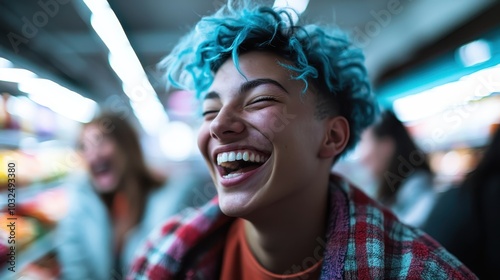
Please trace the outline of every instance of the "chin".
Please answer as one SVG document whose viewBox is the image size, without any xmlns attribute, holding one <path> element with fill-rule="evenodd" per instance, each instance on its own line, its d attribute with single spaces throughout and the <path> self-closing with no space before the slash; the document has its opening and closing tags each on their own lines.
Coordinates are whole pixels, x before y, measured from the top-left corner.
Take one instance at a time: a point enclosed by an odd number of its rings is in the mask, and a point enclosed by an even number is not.
<svg viewBox="0 0 500 280">
<path fill-rule="evenodd" d="M 252 206 L 248 203 L 246 199 L 242 198 L 237 195 L 233 194 L 223 194 L 219 196 L 219 206 L 222 212 L 226 215 L 232 217 L 244 217 L 248 215 L 252 212 Z"/>
<path fill-rule="evenodd" d="M 251 213 L 252 212 L 245 209 L 229 207 L 221 207 L 221 210 L 224 215 L 235 218 L 247 218 Z"/>
<path fill-rule="evenodd" d="M 116 185 L 114 184 L 100 184 L 96 182 L 94 182 L 94 188 L 96 192 L 102 194 L 106 194 L 114 192 L 116 189 Z"/>
</svg>

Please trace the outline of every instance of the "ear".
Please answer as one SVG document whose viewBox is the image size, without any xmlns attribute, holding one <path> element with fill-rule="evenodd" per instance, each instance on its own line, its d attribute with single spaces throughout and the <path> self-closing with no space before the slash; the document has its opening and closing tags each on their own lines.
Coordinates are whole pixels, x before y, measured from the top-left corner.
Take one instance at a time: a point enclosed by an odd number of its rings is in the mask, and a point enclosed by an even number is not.
<svg viewBox="0 0 500 280">
<path fill-rule="evenodd" d="M 331 117 L 325 120 L 325 124 L 326 128 L 325 133 L 321 147 L 319 153 L 319 158 L 333 158 L 340 154 L 345 148 L 348 142 L 350 135 L 349 123 L 348 123 L 347 119 L 341 116 L 334 116 L 336 117 Z"/>
</svg>

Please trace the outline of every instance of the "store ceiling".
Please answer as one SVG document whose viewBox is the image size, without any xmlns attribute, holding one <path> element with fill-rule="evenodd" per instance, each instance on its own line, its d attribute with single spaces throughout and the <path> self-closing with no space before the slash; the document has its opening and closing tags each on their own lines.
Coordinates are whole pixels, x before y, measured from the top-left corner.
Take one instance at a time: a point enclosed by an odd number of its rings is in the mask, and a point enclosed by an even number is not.
<svg viewBox="0 0 500 280">
<path fill-rule="evenodd" d="M 79 0 L 52 0 L 28 1 L 0 0 L 0 56 L 7 58 L 17 65 L 31 70 L 40 76 L 49 78 L 106 106 L 106 101 L 113 96 L 125 97 L 119 79 L 108 64 L 108 50 L 90 26 L 90 10 Z M 382 75 L 386 69 L 402 63 L 414 53 L 480 13 L 496 2 L 492 0 L 444 0 L 440 1 L 424 0 L 414 1 L 406 0 L 311 0 L 304 16 L 311 20 L 337 24 L 341 27 L 350 31 L 364 48 L 367 59 L 367 64 L 373 80 Z M 165 56 L 180 37 L 202 16 L 208 14 L 221 6 L 224 1 L 190 0 L 177 1 L 157 0 L 127 1 L 121 0 L 109 0 L 110 5 L 120 21 L 131 44 L 134 49 L 161 101 L 165 104 L 166 92 L 153 71 L 156 63 Z M 16 93 L 16 84 L 0 82 L 0 92 Z"/>
</svg>

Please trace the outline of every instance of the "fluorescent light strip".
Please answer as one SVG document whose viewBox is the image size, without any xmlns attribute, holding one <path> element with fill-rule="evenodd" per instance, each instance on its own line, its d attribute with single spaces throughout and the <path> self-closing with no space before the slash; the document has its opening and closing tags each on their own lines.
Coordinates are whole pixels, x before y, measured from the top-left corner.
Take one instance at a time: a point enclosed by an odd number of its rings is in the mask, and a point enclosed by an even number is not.
<svg viewBox="0 0 500 280">
<path fill-rule="evenodd" d="M 159 132 L 159 128 L 163 127 L 169 120 L 163 108 L 163 106 L 150 97 L 148 99 L 137 102 L 130 101 L 130 104 L 136 115 L 139 120 L 142 120 L 142 125 L 145 131 L 150 135 L 155 135 Z"/>
<path fill-rule="evenodd" d="M 467 44 L 459 48 L 458 53 L 460 59 L 464 66 L 468 67 L 476 65 L 486 61 L 490 60 L 492 56 L 490 46 L 488 42 L 484 40 L 478 40 Z"/>
<path fill-rule="evenodd" d="M 287 8 L 291 9 L 297 13 L 291 13 L 290 15 L 294 24 L 298 23 L 298 15 L 302 14 L 306 9 L 308 5 L 309 1 L 310 0 L 275 0 L 273 6 L 273 8 Z"/>
<path fill-rule="evenodd" d="M 13 67 L 13 63 L 10 61 L 2 57 L 0 57 L 0 68 L 9 68 Z"/>
<path fill-rule="evenodd" d="M 401 120 L 405 122 L 418 120 L 441 113 L 448 109 L 458 106 L 462 106 L 472 101 L 481 99 L 490 95 L 495 92 L 500 92 L 500 65 L 484 69 L 463 77 L 457 81 L 449 83 L 415 94 L 400 98 L 394 101 L 393 106 L 395 112 Z"/>
<path fill-rule="evenodd" d="M 131 106 L 137 118 L 147 133 L 153 135 L 158 133 L 160 127 L 168 122 L 168 117 L 154 89 L 150 83 L 145 72 L 124 31 L 118 19 L 106 0 L 82 0 L 92 12 L 91 23 L 92 27 L 107 47 L 109 51 L 108 59 L 110 66 L 122 82 L 122 87 L 126 95 L 129 97 Z"/>
<path fill-rule="evenodd" d="M 25 92 L 31 100 L 43 106 L 47 107 L 55 112 L 73 120 L 80 122 L 87 122 L 91 120 L 97 108 L 97 103 L 90 99 L 84 97 L 79 94 L 68 89 L 50 80 L 44 79 L 31 79 L 22 81 L 18 86 L 19 90 Z"/>
<path fill-rule="evenodd" d="M 0 68 L 0 80 L 3 81 L 17 83 L 23 82 L 23 81 L 37 77 L 37 75 L 30 71 L 25 69 L 15 68 Z"/>
<path fill-rule="evenodd" d="M 38 79 L 36 74 L 28 70 L 19 68 L 0 68 L 0 80 L 10 82 L 17 83 L 20 91 L 27 93 L 29 98 L 33 101 L 41 105 L 49 108 L 55 112 L 75 121 L 84 122 L 88 122 L 93 116 L 97 108 L 97 104 L 92 100 L 85 98 L 79 94 L 72 91 L 52 81 L 45 79 Z M 27 108 L 26 102 L 22 98 L 15 101 L 13 107 L 9 109 L 16 114 L 20 113 L 18 109 L 22 107 Z M 0 62 L 5 66 L 14 66 L 7 60 L 0 57 Z M 22 114 L 33 113 L 29 111 Z"/>
<path fill-rule="evenodd" d="M 283 8 L 290 8 L 296 11 L 297 13 L 302 14 L 306 9 L 308 5 L 309 1 L 310 0 L 275 0 L 273 6 L 273 7 L 278 8 L 276 7 Z"/>
<path fill-rule="evenodd" d="M 191 127 L 187 124 L 182 122 L 177 121 L 173 121 L 166 125 L 160 133 L 160 147 L 163 152 L 168 159 L 176 161 L 182 161 L 188 159 L 192 153 L 196 137 Z"/>
</svg>

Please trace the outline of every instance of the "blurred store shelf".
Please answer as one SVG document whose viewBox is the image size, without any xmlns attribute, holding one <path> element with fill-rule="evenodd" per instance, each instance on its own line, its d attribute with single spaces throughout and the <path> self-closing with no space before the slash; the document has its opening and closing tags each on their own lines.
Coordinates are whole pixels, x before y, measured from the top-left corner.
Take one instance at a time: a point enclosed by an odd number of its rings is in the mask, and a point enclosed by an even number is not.
<svg viewBox="0 0 500 280">
<path fill-rule="evenodd" d="M 43 236 L 35 241 L 31 244 L 23 251 L 17 256 L 16 261 L 16 272 L 14 272 L 4 269 L 0 273 L 0 279 L 10 280 L 19 279 L 23 279 L 20 274 L 26 266 L 36 261 L 55 249 L 58 245 L 57 237 L 55 232 L 53 231 L 47 233 Z"/>
</svg>

